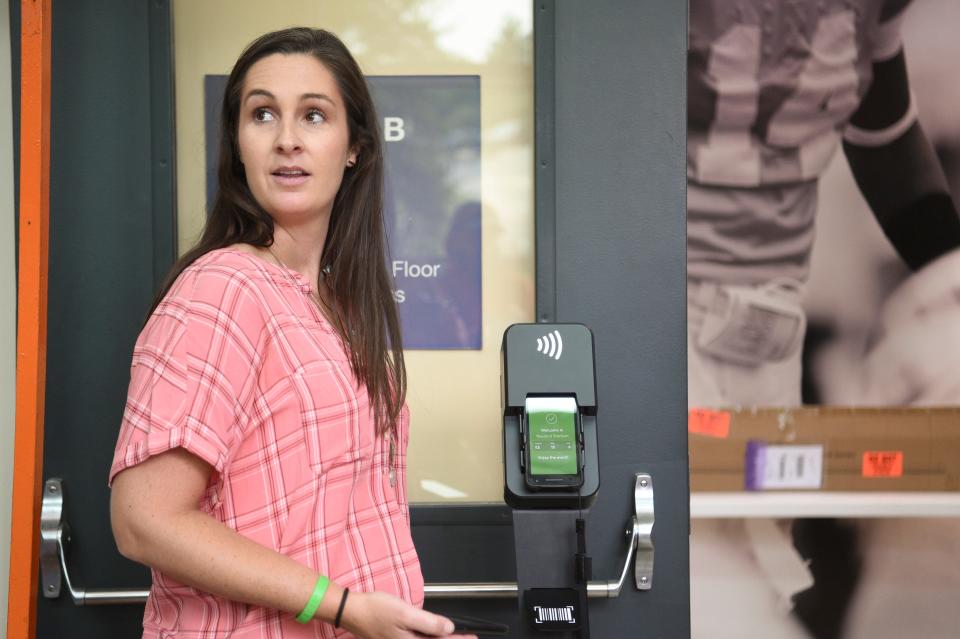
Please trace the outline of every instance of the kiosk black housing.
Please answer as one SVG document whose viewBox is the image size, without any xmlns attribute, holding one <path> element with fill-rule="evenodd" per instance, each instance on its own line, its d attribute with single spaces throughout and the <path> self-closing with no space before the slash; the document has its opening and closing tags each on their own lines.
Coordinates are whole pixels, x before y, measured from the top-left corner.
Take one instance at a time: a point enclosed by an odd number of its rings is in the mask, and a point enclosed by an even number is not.
<svg viewBox="0 0 960 639">
<path fill-rule="evenodd" d="M 501 367 L 505 485 L 504 494 L 506 504 L 516 509 L 566 509 L 589 508 L 595 499 L 599 488 L 599 467 L 596 417 L 597 407 L 593 335 L 589 328 L 581 324 L 513 324 L 504 333 L 501 354 Z M 579 442 L 583 481 L 582 485 L 565 489 L 535 490 L 528 487 L 524 473 L 524 441 L 522 430 L 525 421 L 525 406 L 528 397 L 575 397 L 582 437 Z"/>
</svg>

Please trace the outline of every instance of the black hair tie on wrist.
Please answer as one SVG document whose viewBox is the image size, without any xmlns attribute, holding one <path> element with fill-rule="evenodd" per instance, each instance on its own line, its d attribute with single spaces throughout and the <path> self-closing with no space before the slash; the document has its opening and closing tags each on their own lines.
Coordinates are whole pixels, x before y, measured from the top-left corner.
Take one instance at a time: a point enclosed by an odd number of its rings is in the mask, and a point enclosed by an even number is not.
<svg viewBox="0 0 960 639">
<path fill-rule="evenodd" d="M 349 591 L 349 588 L 344 588 L 337 612 L 334 621 L 334 627 L 339 629 L 343 610 L 344 612 L 345 605 Z"/>
</svg>

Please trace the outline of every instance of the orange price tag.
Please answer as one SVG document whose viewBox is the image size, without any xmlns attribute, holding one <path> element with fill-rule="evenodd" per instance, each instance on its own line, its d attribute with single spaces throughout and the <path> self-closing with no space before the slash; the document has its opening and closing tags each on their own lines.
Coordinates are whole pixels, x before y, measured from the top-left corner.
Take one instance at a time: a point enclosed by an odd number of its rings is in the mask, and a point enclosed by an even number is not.
<svg viewBox="0 0 960 639">
<path fill-rule="evenodd" d="M 869 478 L 885 478 L 901 477 L 903 474 L 903 458 L 904 456 L 902 451 L 867 451 L 863 453 L 862 476 Z"/>
<path fill-rule="evenodd" d="M 693 409 L 688 411 L 688 432 L 716 438 L 727 438 L 730 432 L 731 414 L 727 411 L 721 411 L 705 409 Z"/>
</svg>

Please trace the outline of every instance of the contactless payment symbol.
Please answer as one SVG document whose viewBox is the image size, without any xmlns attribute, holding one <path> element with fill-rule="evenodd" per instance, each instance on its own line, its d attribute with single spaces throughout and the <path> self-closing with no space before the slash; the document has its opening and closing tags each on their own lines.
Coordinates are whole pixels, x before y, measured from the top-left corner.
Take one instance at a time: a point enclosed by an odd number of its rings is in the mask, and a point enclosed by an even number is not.
<svg viewBox="0 0 960 639">
<path fill-rule="evenodd" d="M 556 360 L 560 359 L 563 349 L 563 341 L 559 331 L 555 330 L 546 335 L 537 339 L 537 351 Z"/>
</svg>

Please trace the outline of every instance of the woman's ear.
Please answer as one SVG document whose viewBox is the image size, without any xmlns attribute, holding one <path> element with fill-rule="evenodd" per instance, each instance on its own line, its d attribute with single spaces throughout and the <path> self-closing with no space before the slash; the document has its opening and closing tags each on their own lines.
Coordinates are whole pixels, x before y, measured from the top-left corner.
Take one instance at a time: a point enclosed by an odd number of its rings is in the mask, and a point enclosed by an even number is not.
<svg viewBox="0 0 960 639">
<path fill-rule="evenodd" d="M 348 154 L 346 165 L 349 169 L 350 168 L 356 165 L 357 159 L 358 154 L 356 149 L 352 149 Z"/>
</svg>

